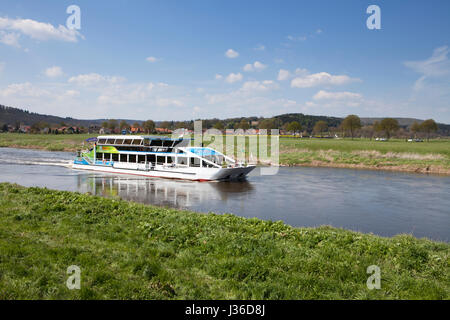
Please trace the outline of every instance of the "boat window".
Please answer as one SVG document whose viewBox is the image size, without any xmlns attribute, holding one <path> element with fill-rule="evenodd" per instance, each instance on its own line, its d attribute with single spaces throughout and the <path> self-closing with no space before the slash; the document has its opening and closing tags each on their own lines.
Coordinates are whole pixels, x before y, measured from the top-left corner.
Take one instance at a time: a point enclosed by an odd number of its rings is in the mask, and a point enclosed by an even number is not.
<svg viewBox="0 0 450 320">
<path fill-rule="evenodd" d="M 132 144 L 132 139 L 125 139 L 124 143 L 122 143 L 128 145 Z"/>
<path fill-rule="evenodd" d="M 157 156 L 157 163 L 160 164 L 164 164 L 165 162 L 165 158 L 167 157 L 163 156 Z"/>
<path fill-rule="evenodd" d="M 175 159 L 175 157 L 173 156 L 167 156 L 167 163 L 173 163 Z"/>
<path fill-rule="evenodd" d="M 122 144 L 123 144 L 123 139 L 116 139 L 115 144 L 119 145 Z"/>
<path fill-rule="evenodd" d="M 190 166 L 193 167 L 200 167 L 200 160 L 201 162 L 200 158 L 197 158 L 193 157 L 191 158 L 190 159 Z"/>
<path fill-rule="evenodd" d="M 183 165 L 187 165 L 188 163 L 187 157 L 178 157 L 177 159 L 177 163 Z"/>
<path fill-rule="evenodd" d="M 115 139 L 107 139 L 106 145 L 107 144 L 114 144 L 115 143 Z"/>
<path fill-rule="evenodd" d="M 203 162 L 202 166 L 205 167 L 213 167 L 213 166 L 205 161 L 201 161 Z"/>
<path fill-rule="evenodd" d="M 106 143 L 106 139 L 99 139 L 98 142 L 98 144 L 105 144 Z"/>
<path fill-rule="evenodd" d="M 101 153 L 96 153 L 96 160 L 102 160 L 102 158 L 103 154 Z"/>
<path fill-rule="evenodd" d="M 138 155 L 138 163 L 145 163 L 145 155 Z"/>
<path fill-rule="evenodd" d="M 154 164 L 156 160 L 156 156 L 152 154 L 148 154 L 150 155 L 147 155 L 147 162 L 149 162 L 153 164 Z"/>
<path fill-rule="evenodd" d="M 120 160 L 118 161 L 123 162 L 127 162 L 127 154 L 120 154 Z"/>
<path fill-rule="evenodd" d="M 119 161 L 119 154 L 112 154 L 112 161 Z"/>
<path fill-rule="evenodd" d="M 129 154 L 129 162 L 132 163 L 136 163 L 136 155 L 133 154 Z"/>
<path fill-rule="evenodd" d="M 152 146 L 162 146 L 162 141 L 160 140 L 152 140 L 151 143 Z"/>
<path fill-rule="evenodd" d="M 134 139 L 132 143 L 134 145 L 141 145 L 142 141 L 142 139 Z"/>
</svg>

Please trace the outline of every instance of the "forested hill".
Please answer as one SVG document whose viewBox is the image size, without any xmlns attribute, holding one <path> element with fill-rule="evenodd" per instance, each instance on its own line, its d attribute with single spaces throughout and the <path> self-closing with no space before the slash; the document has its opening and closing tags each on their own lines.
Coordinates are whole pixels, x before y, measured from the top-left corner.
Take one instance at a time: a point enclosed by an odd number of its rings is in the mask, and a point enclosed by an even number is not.
<svg viewBox="0 0 450 320">
<path fill-rule="evenodd" d="M 61 117 L 50 115 L 40 114 L 16 108 L 0 105 L 0 123 L 5 124 L 9 124 L 14 125 L 17 123 L 25 125 L 31 125 L 35 123 L 42 122 L 48 123 L 50 125 L 59 125 L 62 123 L 72 126 L 83 126 L 87 127 L 91 124 L 100 124 L 102 120 L 81 120 L 75 119 L 68 117 Z"/>
</svg>

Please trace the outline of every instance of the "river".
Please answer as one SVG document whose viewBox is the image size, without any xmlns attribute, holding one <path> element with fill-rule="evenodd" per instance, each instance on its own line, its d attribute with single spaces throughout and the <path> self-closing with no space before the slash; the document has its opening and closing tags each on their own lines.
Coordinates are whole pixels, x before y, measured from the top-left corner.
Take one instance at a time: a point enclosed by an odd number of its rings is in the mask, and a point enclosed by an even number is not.
<svg viewBox="0 0 450 320">
<path fill-rule="evenodd" d="M 109 197 L 118 197 L 131 201 L 203 212 L 232 213 L 240 216 L 283 221 L 289 225 L 310 227 L 326 225 L 386 236 L 391 236 L 401 233 L 408 233 L 418 237 L 425 237 L 436 240 L 450 242 L 450 177 L 405 173 L 329 168 L 281 167 L 276 175 L 259 175 L 257 171 L 244 182 L 194 182 L 97 173 L 73 170 L 66 166 L 75 154 L 69 153 L 7 148 L 0 148 L 0 182 L 12 182 L 27 186 L 38 186 L 53 189 L 84 192 Z"/>
</svg>

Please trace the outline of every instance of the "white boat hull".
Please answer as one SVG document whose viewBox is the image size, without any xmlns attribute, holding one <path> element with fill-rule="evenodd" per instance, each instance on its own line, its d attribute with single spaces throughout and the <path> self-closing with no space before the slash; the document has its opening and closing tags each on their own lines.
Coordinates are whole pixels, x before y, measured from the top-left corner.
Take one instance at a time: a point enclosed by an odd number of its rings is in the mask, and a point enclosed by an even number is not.
<svg viewBox="0 0 450 320">
<path fill-rule="evenodd" d="M 72 162 L 72 168 L 75 169 L 122 174 L 164 178 L 175 179 L 181 179 L 198 181 L 231 180 L 242 179 L 256 167 L 254 166 L 237 167 L 225 168 L 211 168 L 189 167 L 174 167 L 158 165 L 153 168 L 149 168 L 144 165 L 123 163 L 123 164 L 116 163 L 112 166 L 108 165 L 76 164 Z"/>
</svg>

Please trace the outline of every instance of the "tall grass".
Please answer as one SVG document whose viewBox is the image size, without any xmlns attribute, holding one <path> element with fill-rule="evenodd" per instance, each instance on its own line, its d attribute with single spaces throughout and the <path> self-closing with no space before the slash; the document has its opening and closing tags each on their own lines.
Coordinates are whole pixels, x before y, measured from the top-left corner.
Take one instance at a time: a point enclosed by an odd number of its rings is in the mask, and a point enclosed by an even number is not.
<svg viewBox="0 0 450 320">
<path fill-rule="evenodd" d="M 279 222 L 243 218 L 232 215 L 203 214 L 144 205 L 74 193 L 36 188 L 28 188 L 2 183 L 0 187 L 0 299 L 449 299 L 449 245 L 405 235 L 386 238 L 328 227 L 310 228 L 294 228 Z M 65 284 L 68 277 L 66 270 L 71 264 L 81 267 L 81 290 L 69 290 Z M 381 289 L 369 290 L 366 284 L 368 276 L 366 268 L 375 264 L 381 268 Z"/>
</svg>

